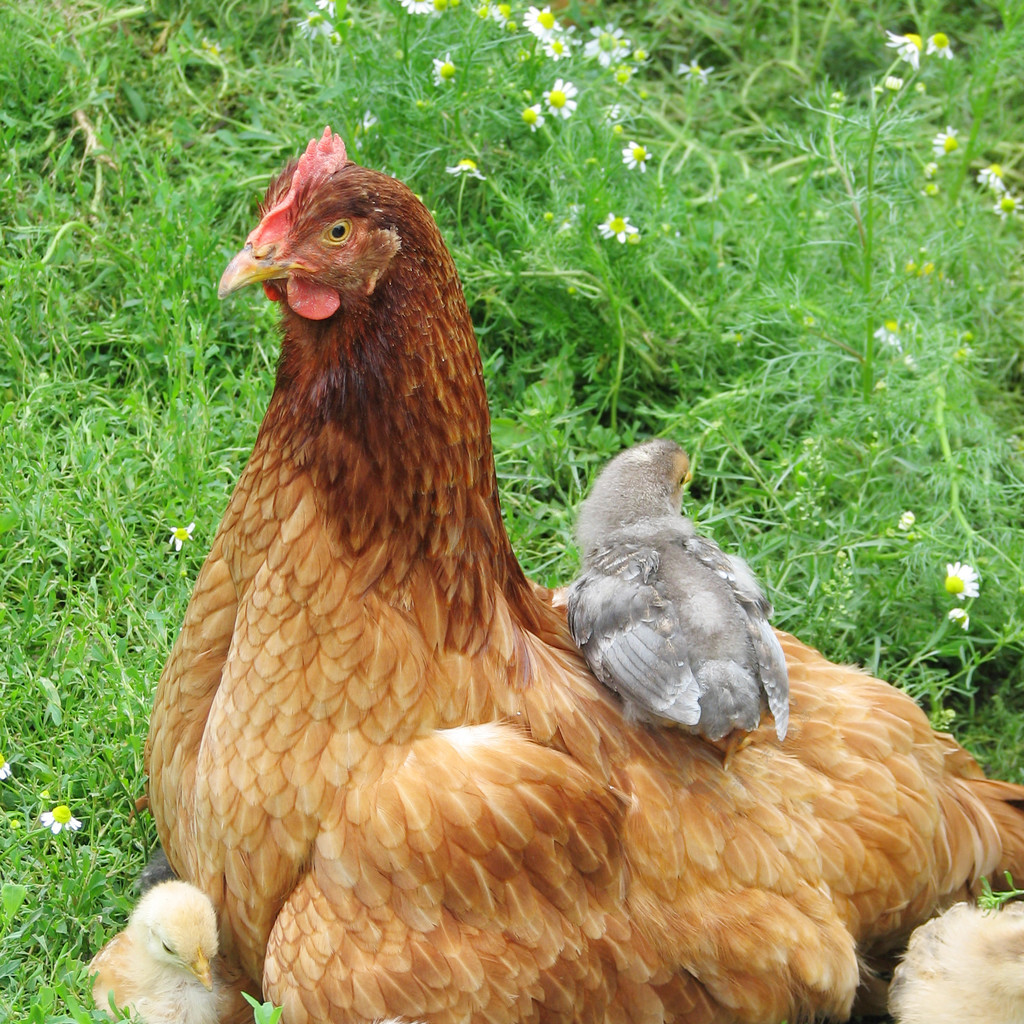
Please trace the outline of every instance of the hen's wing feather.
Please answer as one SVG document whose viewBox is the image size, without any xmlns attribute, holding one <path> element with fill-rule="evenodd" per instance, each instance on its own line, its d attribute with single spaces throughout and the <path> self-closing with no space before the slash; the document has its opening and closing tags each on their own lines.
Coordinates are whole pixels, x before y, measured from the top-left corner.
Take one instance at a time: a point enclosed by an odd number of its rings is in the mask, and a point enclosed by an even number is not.
<svg viewBox="0 0 1024 1024">
<path fill-rule="evenodd" d="M 599 559 L 571 585 L 568 598 L 569 629 L 598 679 L 644 711 L 693 727 L 700 721 L 700 688 L 688 661 L 685 632 L 672 604 L 661 595 L 655 585 L 659 560 L 656 549 L 641 547 L 617 550 L 612 556 Z"/>
</svg>

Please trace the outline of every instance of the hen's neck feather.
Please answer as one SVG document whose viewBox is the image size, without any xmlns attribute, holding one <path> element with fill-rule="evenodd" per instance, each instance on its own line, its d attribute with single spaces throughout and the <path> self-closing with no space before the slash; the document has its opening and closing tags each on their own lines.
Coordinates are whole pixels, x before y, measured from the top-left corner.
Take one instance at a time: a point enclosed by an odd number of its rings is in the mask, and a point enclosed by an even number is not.
<svg viewBox="0 0 1024 1024">
<path fill-rule="evenodd" d="M 481 360 L 462 291 L 452 260 L 439 240 L 432 252 L 409 247 L 403 232 L 403 247 L 371 295 L 345 303 L 337 315 L 323 321 L 306 320 L 284 306 L 282 350 L 275 391 L 260 433 L 293 453 L 320 491 L 340 545 L 358 556 L 373 546 L 388 545 L 389 553 L 378 587 L 401 587 L 411 567 L 429 562 L 436 581 L 448 596 L 450 619 L 469 622 L 493 601 L 495 587 L 502 590 L 527 626 L 545 617 L 512 551 L 500 513 Z"/>
</svg>

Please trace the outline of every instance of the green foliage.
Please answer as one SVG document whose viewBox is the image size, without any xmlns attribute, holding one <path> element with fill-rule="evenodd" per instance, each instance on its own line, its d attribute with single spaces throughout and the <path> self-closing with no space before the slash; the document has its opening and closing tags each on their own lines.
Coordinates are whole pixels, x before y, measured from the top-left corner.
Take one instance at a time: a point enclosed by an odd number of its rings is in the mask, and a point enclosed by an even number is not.
<svg viewBox="0 0 1024 1024">
<path fill-rule="evenodd" d="M 999 217 L 979 170 L 1000 163 L 1010 196 L 1024 195 L 1024 21 L 1016 4 L 734 3 L 568 4 L 574 55 L 555 63 L 522 24 L 527 5 L 512 4 L 513 29 L 464 0 L 434 18 L 408 14 L 398 3 L 338 5 L 329 32 L 306 39 L 298 23 L 316 10 L 310 0 L 224 5 L 210 1 L 25 3 L 0 7 L 0 266 L 0 430 L 5 470 L 0 479 L 0 749 L 13 771 L 0 785 L 0 1016 L 46 1024 L 93 1019 L 83 964 L 127 917 L 135 877 L 155 841 L 150 818 L 135 815 L 150 700 L 201 561 L 253 441 L 273 380 L 276 310 L 256 294 L 217 303 L 217 276 L 255 222 L 255 201 L 272 174 L 328 123 L 347 140 L 352 157 L 405 179 L 433 210 L 460 269 L 485 359 L 503 501 L 513 541 L 529 573 L 550 584 L 574 574 L 573 511 L 597 467 L 622 447 L 654 434 L 671 435 L 690 450 L 695 472 L 686 510 L 724 546 L 745 556 L 768 585 L 779 622 L 838 661 L 858 662 L 907 689 L 1000 775 L 1017 779 L 1024 722 L 1024 443 L 1021 439 L 1023 303 L 1022 216 Z M 923 54 L 919 73 L 885 45 L 885 31 L 949 34 L 955 58 Z M 632 42 L 607 68 L 582 53 L 591 26 L 619 25 Z M 962 603 L 943 588 L 947 564 L 960 560 L 981 573 L 981 596 Z M 544 98 L 560 77 L 578 89 L 571 117 L 553 115 Z M 38 816 L 64 803 L 84 826 L 52 835 Z M 599 232 L 611 213 L 638 229 L 624 244 Z M 931 140 L 954 127 L 959 147 L 935 160 Z M 644 171 L 626 166 L 621 151 L 634 142 L 649 152 Z M 175 552 L 169 531 L 195 521 L 195 536 Z M 454 77 L 435 85 L 434 60 L 450 56 Z M 546 121 L 533 132 L 522 113 L 537 104 Z M 960 606 L 970 611 L 967 630 L 946 616 Z M 469 158 L 483 177 L 449 172 Z M 676 73 L 696 60 L 711 76 Z"/>
</svg>

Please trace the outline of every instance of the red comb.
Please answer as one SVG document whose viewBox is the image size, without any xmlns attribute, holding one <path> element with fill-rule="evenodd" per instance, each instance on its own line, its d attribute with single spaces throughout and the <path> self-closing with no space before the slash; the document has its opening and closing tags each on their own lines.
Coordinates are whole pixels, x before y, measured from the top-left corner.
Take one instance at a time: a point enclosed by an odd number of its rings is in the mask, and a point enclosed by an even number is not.
<svg viewBox="0 0 1024 1024">
<path fill-rule="evenodd" d="M 287 194 L 264 215 L 259 225 L 246 240 L 257 246 L 275 241 L 289 229 L 292 217 L 292 208 L 299 190 L 311 187 L 327 179 L 348 162 L 345 146 L 340 136 L 333 135 L 328 125 L 320 138 L 311 140 L 302 156 L 298 160 Z"/>
</svg>

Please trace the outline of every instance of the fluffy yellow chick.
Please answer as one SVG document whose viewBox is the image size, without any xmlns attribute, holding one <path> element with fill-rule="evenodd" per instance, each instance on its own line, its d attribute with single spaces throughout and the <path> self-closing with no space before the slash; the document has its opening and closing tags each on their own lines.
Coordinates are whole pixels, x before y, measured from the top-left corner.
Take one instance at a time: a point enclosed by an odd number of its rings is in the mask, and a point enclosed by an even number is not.
<svg viewBox="0 0 1024 1024">
<path fill-rule="evenodd" d="M 90 972 L 98 972 L 92 993 L 97 1006 L 112 1016 L 109 999 L 111 993 L 116 1006 L 129 1009 L 146 1024 L 217 1024 L 222 996 L 213 976 L 212 964 L 218 950 L 216 913 L 209 898 L 193 885 L 175 880 L 156 885 L 145 894 L 131 915 L 127 927 L 104 946 L 90 963 Z"/>
<path fill-rule="evenodd" d="M 889 994 L 889 1011 L 899 1024 L 1024 1024 L 1024 904 L 1010 904 L 999 912 L 986 912 L 971 904 L 958 903 L 942 914 L 917 928 L 911 937 L 905 957 L 896 970 Z"/>
</svg>

